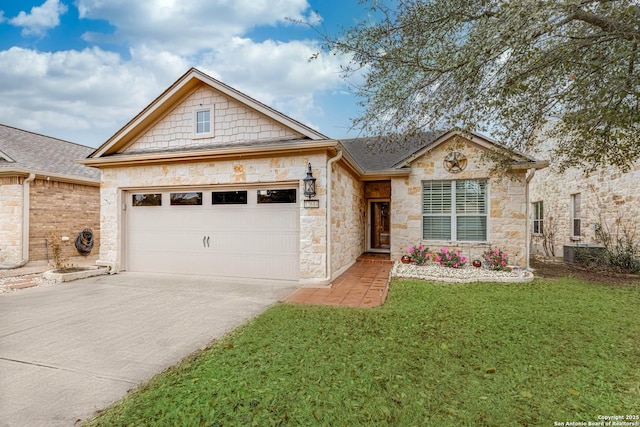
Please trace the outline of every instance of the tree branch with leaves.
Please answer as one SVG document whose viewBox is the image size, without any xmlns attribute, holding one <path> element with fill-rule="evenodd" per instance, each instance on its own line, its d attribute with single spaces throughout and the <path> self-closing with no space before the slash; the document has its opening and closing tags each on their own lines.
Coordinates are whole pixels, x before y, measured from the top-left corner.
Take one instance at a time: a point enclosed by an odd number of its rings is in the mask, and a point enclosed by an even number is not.
<svg viewBox="0 0 640 427">
<path fill-rule="evenodd" d="M 411 137 L 426 130 L 459 128 L 464 130 L 488 133 L 509 147 L 529 153 L 548 137 L 556 141 L 554 155 L 559 158 L 561 167 L 576 166 L 588 170 L 604 165 L 615 165 L 626 171 L 640 156 L 640 68 L 637 57 L 640 38 L 640 2 L 633 0 L 398 0 L 388 4 L 374 0 L 362 0 L 370 9 L 371 19 L 346 30 L 337 37 L 324 36 L 324 50 L 350 54 L 353 61 L 343 67 L 344 78 L 364 72 L 364 82 L 355 89 L 364 111 L 353 122 L 354 127 L 370 135 L 401 135 Z"/>
</svg>

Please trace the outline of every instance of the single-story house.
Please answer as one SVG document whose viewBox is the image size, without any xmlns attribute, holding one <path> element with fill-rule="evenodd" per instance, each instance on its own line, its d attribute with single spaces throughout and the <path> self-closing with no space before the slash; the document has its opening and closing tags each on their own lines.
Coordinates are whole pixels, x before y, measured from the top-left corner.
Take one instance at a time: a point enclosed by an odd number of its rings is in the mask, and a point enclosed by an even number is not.
<svg viewBox="0 0 640 427">
<path fill-rule="evenodd" d="M 47 235 L 51 232 L 61 237 L 69 237 L 69 244 L 62 244 L 65 257 L 80 256 L 72 241 L 87 227 L 93 230 L 93 241 L 97 243 L 99 236 L 99 196 L 100 174 L 97 170 L 78 164 L 76 160 L 85 158 L 92 152 L 92 148 L 0 124 L 0 268 L 12 268 L 23 265 L 30 261 L 46 261 L 48 256 Z"/>
<path fill-rule="evenodd" d="M 473 259 L 492 246 L 510 253 L 512 262 L 526 266 L 528 245 L 527 182 L 533 172 L 546 164 L 514 152 L 508 172 L 492 177 L 480 158 L 484 151 L 495 149 L 497 144 L 481 136 L 450 132 L 424 135 L 392 150 L 380 139 L 333 140 L 195 69 L 191 69 L 81 163 L 101 169 L 101 230 L 100 261 L 115 270 L 204 275 L 228 278 L 295 281 L 302 285 L 325 285 L 352 265 L 363 252 L 386 252 L 396 260 L 412 245 L 424 244 L 433 249 L 444 247 L 460 250 Z M 315 192 L 305 194 L 305 178 L 315 179 Z"/>
</svg>

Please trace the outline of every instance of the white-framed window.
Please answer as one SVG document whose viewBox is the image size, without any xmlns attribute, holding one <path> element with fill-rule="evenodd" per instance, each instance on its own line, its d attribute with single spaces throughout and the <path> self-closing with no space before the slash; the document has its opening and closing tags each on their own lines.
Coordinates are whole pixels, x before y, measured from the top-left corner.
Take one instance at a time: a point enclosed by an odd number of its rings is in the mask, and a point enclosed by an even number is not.
<svg viewBox="0 0 640 427">
<path fill-rule="evenodd" d="M 543 224 L 544 218 L 543 201 L 533 202 L 533 234 L 543 234 Z"/>
<path fill-rule="evenodd" d="M 196 136 L 210 135 L 212 132 L 212 111 L 209 107 L 208 109 L 201 109 L 195 111 L 195 118 L 194 120 L 195 124 L 194 128 L 194 132 Z"/>
<path fill-rule="evenodd" d="M 574 238 L 580 238 L 581 232 L 581 193 L 571 194 L 571 236 Z"/>
<path fill-rule="evenodd" d="M 456 181 L 423 181 L 422 198 L 423 240 L 470 241 L 487 241 L 488 184 L 486 180 L 460 180 Z"/>
</svg>

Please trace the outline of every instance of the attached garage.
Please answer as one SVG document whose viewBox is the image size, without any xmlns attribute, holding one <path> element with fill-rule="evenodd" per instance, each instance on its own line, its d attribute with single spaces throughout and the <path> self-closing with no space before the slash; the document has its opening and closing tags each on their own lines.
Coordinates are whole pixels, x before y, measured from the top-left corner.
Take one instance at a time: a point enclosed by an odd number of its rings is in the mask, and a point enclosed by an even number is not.
<svg viewBox="0 0 640 427">
<path fill-rule="evenodd" d="M 125 192 L 126 204 L 125 242 L 126 271 L 202 275 L 230 278 L 280 280 L 299 280 L 299 227 L 300 207 L 298 201 L 297 188 L 274 187 L 225 188 L 183 188 L 168 190 L 149 189 Z"/>
</svg>

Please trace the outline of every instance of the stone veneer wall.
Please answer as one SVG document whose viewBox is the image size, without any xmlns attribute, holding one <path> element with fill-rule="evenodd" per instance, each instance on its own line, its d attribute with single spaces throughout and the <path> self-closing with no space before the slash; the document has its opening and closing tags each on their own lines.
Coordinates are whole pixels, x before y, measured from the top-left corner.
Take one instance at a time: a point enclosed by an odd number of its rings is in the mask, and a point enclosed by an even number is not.
<svg viewBox="0 0 640 427">
<path fill-rule="evenodd" d="M 391 184 L 389 180 L 385 181 L 368 181 L 364 183 L 364 191 L 365 199 L 382 199 L 391 197 Z"/>
<path fill-rule="evenodd" d="M 178 105 L 166 116 L 160 120 L 150 129 L 141 135 L 132 145 L 127 148 L 128 152 L 142 151 L 165 150 L 169 148 L 188 147 L 194 147 L 209 144 L 232 144 L 250 141 L 295 139 L 301 137 L 301 135 L 242 105 L 213 90 L 207 86 L 202 85 Z M 212 135 L 203 137 L 194 135 L 194 119 L 196 110 L 209 108 L 213 109 L 211 113 L 212 123 Z"/>
<path fill-rule="evenodd" d="M 333 164 L 332 183 L 332 236 L 331 241 L 332 269 L 334 274 L 349 266 L 364 252 L 365 232 L 365 206 L 363 196 L 363 184 L 339 163 Z"/>
<path fill-rule="evenodd" d="M 14 263 L 22 260 L 22 228 L 23 222 L 22 218 L 23 212 L 23 177 L 0 177 L 0 263 Z"/>
<path fill-rule="evenodd" d="M 530 202 L 543 201 L 544 216 L 543 227 L 555 230 L 555 257 L 563 256 L 563 245 L 570 243 L 600 243 L 595 234 L 595 225 L 602 226 L 611 233 L 621 232 L 623 227 L 635 233 L 636 242 L 640 242 L 640 224 L 638 217 L 640 210 L 640 163 L 636 163 L 629 172 L 624 173 L 612 167 L 600 169 L 586 176 L 579 170 L 571 169 L 559 174 L 556 164 L 552 164 L 549 168 L 537 171 L 530 185 Z M 581 193 L 581 237 L 575 241 L 571 235 L 571 195 Z M 542 244 L 544 238 L 540 235 L 532 235 L 532 253 L 544 255 Z"/>
<path fill-rule="evenodd" d="M 66 243 L 62 242 L 63 254 L 68 257 L 76 257 L 80 256 L 74 245 L 76 235 L 86 228 L 91 228 L 94 233 L 94 248 L 90 255 L 97 254 L 99 250 L 100 232 L 100 190 L 98 185 L 93 186 L 37 179 L 30 183 L 29 257 L 30 261 L 47 260 L 47 252 L 45 241 L 49 232 L 55 233 L 58 237 L 67 236 L 70 240 Z"/>
<path fill-rule="evenodd" d="M 452 180 L 487 179 L 489 166 L 481 161 L 482 148 L 466 139 L 454 137 L 413 161 L 410 175 L 405 178 L 393 178 L 391 208 L 392 215 L 391 232 L 391 259 L 398 259 L 407 252 L 408 247 L 420 244 L 427 246 L 433 252 L 445 247 L 460 250 L 470 260 L 480 257 L 485 250 L 496 247 L 506 252 L 510 258 L 510 263 L 516 263 L 521 266 L 526 265 L 526 188 L 525 171 L 509 173 L 499 178 L 491 178 L 489 182 L 490 214 L 488 220 L 489 229 L 487 242 L 422 241 L 422 182 L 430 180 Z M 445 170 L 443 164 L 444 157 L 453 150 L 462 152 L 469 160 L 466 169 L 460 173 L 452 174 Z"/>
<path fill-rule="evenodd" d="M 240 160 L 227 160 L 192 163 L 173 163 L 132 167 L 107 168 L 103 169 L 101 190 L 101 233 L 100 260 L 113 263 L 116 271 L 124 266 L 121 249 L 124 230 L 117 226 L 123 222 L 122 199 L 122 191 L 131 188 L 210 186 L 230 184 L 257 183 L 264 184 L 299 181 L 300 219 L 300 282 L 312 281 L 326 276 L 326 154 L 315 154 L 307 156 L 293 156 L 273 158 L 247 158 Z M 307 165 L 310 161 L 312 165 L 320 204 L 320 209 L 304 209 L 302 202 L 303 196 L 302 180 L 306 175 Z"/>
</svg>

